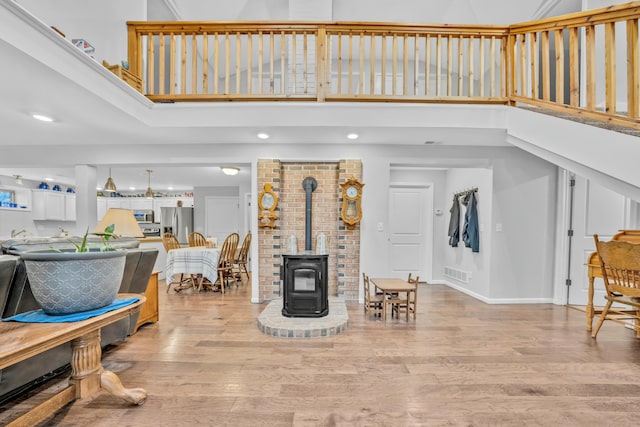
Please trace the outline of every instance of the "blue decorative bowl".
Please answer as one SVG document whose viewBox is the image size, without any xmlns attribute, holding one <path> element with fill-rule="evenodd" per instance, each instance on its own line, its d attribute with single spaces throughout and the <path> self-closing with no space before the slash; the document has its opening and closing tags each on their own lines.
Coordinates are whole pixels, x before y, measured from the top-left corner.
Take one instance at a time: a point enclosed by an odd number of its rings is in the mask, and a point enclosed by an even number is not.
<svg viewBox="0 0 640 427">
<path fill-rule="evenodd" d="M 49 185 L 45 182 L 41 182 L 39 186 L 38 187 L 39 189 L 43 189 L 47 190 L 50 189 Z"/>
<path fill-rule="evenodd" d="M 53 191 L 61 191 L 61 187 L 58 185 L 54 185 L 53 187 Z"/>
<path fill-rule="evenodd" d="M 72 188 L 67 188 L 66 192 L 69 193 L 75 193 L 75 190 Z"/>
</svg>

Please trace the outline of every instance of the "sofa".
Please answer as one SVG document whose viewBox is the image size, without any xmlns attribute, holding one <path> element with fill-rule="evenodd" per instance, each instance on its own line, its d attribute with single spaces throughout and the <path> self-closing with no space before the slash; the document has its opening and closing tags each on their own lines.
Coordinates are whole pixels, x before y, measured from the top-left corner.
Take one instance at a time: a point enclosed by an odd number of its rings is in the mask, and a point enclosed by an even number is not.
<svg viewBox="0 0 640 427">
<path fill-rule="evenodd" d="M 0 248 L 0 317 L 5 318 L 24 312 L 40 308 L 32 293 L 24 264 L 20 258 L 21 252 L 54 248 L 62 250 L 75 248 L 70 240 L 78 242 L 82 237 L 73 237 L 69 238 L 35 238 L 3 241 Z M 1 370 L 0 371 L 0 403 L 6 401 L 37 384 L 68 369 L 71 356 L 71 344 L 67 343 L 53 349 Z M 139 248 L 139 241 L 134 238 L 120 238 L 109 242 L 112 247 L 127 250 L 125 265 L 119 293 L 145 293 L 159 250 L 152 248 Z M 101 329 L 101 344 L 103 348 L 111 344 L 125 340 L 134 333 L 139 314 L 139 312 Z M 90 239 L 92 243 L 99 244 L 99 239 Z"/>
</svg>

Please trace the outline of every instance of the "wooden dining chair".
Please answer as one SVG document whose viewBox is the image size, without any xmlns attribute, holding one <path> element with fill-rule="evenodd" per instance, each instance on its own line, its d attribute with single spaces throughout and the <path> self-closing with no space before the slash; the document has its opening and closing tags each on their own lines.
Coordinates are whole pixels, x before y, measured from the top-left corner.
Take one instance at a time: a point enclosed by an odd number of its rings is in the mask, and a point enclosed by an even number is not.
<svg viewBox="0 0 640 427">
<path fill-rule="evenodd" d="M 172 249 L 176 249 L 180 248 L 180 244 L 178 240 L 175 236 L 174 234 L 167 232 L 168 233 L 164 233 L 162 240 L 163 244 L 164 247 L 167 252 Z"/>
<path fill-rule="evenodd" d="M 238 266 L 234 273 L 236 278 L 237 277 L 241 279 L 242 272 L 246 275 L 247 279 L 249 279 L 249 276 L 247 268 L 248 259 L 248 255 L 252 239 L 252 233 L 247 233 L 244 239 L 240 249 L 235 257 L 234 264 Z"/>
<path fill-rule="evenodd" d="M 167 232 L 163 234 L 162 242 L 165 249 L 167 253 L 171 250 L 176 249 L 180 249 L 181 246 L 176 236 L 173 233 Z M 179 281 L 169 283 L 167 286 L 167 294 L 174 283 L 180 285 L 174 289 L 178 292 L 183 289 L 190 287 L 195 287 L 194 278 L 190 275 L 187 277 L 181 272 Z"/>
<path fill-rule="evenodd" d="M 636 336 L 640 339 L 640 245 L 624 241 L 614 240 L 606 242 L 599 240 L 596 233 L 594 238 L 606 292 L 605 298 L 607 302 L 592 333 L 592 338 L 596 337 L 604 321 L 609 320 L 628 325 L 628 320 L 632 318 Z M 612 307 L 613 303 L 620 304 L 626 307 Z"/>
<path fill-rule="evenodd" d="M 235 284 L 235 279 L 233 275 L 233 269 L 235 257 L 235 254 L 239 240 L 239 236 L 238 233 L 230 233 L 225 239 L 221 248 L 218 261 L 218 277 L 214 285 L 218 285 L 223 294 L 225 291 L 225 285 L 229 285 L 229 280 L 233 278 Z"/>
<path fill-rule="evenodd" d="M 364 312 L 370 316 L 373 314 L 377 316 L 381 316 L 383 311 L 383 305 L 382 295 L 376 294 L 371 295 L 371 287 L 369 278 L 363 271 L 364 295 Z"/>
<path fill-rule="evenodd" d="M 188 239 L 189 247 L 196 247 L 207 246 L 207 244 L 206 239 L 204 235 L 198 232 L 193 232 L 188 235 Z"/>
</svg>

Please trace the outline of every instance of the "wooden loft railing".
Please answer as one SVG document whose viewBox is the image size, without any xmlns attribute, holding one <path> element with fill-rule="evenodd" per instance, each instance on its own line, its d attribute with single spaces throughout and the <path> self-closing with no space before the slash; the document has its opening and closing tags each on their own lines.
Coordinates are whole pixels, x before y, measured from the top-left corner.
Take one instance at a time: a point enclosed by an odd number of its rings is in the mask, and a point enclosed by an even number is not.
<svg viewBox="0 0 640 427">
<path fill-rule="evenodd" d="M 199 101 L 356 101 L 529 104 L 610 123 L 640 129 L 638 27 L 640 1 L 627 4 L 508 26 L 431 25 L 368 23 L 215 22 L 127 22 L 130 71 L 143 79 L 145 95 L 158 102 Z M 615 66 L 626 61 L 626 68 Z"/>
<path fill-rule="evenodd" d="M 144 79 L 147 97 L 155 101 L 281 100 L 291 100 L 465 102 L 506 103 L 506 77 L 503 73 L 507 32 L 506 27 L 451 26 L 420 26 L 352 23 L 328 24 L 176 22 L 129 22 L 129 55 L 130 71 Z"/>
<path fill-rule="evenodd" d="M 616 6 L 509 26 L 509 99 L 511 103 L 520 102 L 614 124 L 640 129 L 639 116 L 639 76 L 638 19 L 640 15 L 640 1 Z"/>
</svg>

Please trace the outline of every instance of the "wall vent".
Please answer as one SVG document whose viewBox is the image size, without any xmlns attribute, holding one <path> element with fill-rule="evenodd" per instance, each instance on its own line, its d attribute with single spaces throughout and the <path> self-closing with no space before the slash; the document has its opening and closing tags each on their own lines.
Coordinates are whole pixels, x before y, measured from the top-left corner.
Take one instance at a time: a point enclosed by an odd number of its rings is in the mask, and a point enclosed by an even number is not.
<svg viewBox="0 0 640 427">
<path fill-rule="evenodd" d="M 448 277 L 464 283 L 469 283 L 471 276 L 471 272 L 462 270 L 454 267 L 450 267 L 446 266 L 444 270 L 445 277 Z"/>
</svg>

